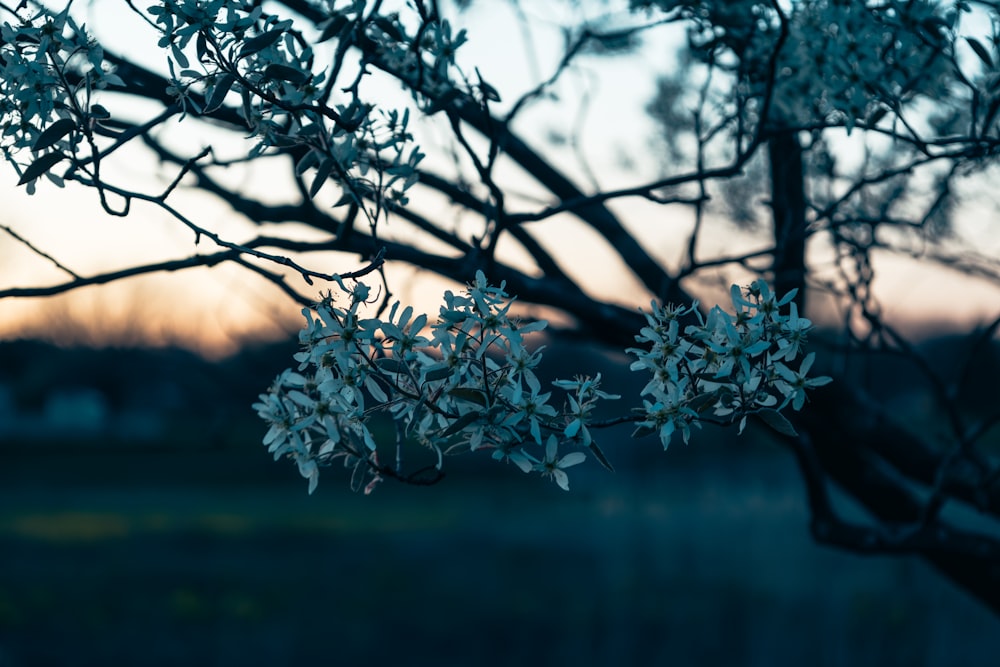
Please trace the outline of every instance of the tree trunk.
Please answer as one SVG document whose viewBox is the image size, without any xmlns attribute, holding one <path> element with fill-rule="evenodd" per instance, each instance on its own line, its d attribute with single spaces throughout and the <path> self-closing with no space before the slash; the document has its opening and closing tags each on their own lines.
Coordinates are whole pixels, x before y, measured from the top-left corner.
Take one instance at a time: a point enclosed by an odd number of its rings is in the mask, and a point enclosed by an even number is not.
<svg viewBox="0 0 1000 667">
<path fill-rule="evenodd" d="M 950 580 L 1000 615 L 1000 542 L 990 537 L 953 528 L 931 511 L 914 487 L 935 488 L 942 466 L 947 466 L 945 455 L 902 428 L 869 399 L 852 390 L 849 380 L 836 378 L 834 384 L 811 392 L 809 405 L 801 412 L 789 416 L 803 437 L 790 444 L 796 451 L 812 510 L 812 532 L 817 542 L 860 553 L 891 555 L 918 554 Z M 794 131 L 775 134 L 768 143 L 771 179 L 771 201 L 776 248 L 773 264 L 775 290 L 779 296 L 798 288 L 796 300 L 802 313 L 805 305 L 806 203 L 802 148 Z M 865 526 L 842 521 L 830 505 L 826 489 L 829 479 L 868 509 L 873 520 Z M 996 517 L 1000 493 L 984 495 L 983 475 L 952 482 L 951 496 L 975 504 Z"/>
<path fill-rule="evenodd" d="M 802 154 L 802 148 L 795 133 L 790 131 L 776 133 L 768 142 L 771 180 L 771 202 L 776 250 L 774 255 L 772 268 L 776 293 L 781 296 L 793 289 L 800 290 L 796 299 L 801 313 L 805 310 L 805 276 L 806 210 L 805 185 Z"/>
</svg>

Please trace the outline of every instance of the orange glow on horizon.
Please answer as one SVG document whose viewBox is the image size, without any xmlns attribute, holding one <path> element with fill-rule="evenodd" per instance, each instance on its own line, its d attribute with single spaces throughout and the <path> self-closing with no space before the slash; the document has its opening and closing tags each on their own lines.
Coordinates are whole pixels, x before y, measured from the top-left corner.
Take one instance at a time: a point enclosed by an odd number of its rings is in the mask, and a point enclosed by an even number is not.
<svg viewBox="0 0 1000 667">
<path fill-rule="evenodd" d="M 0 301 L 0 340 L 39 338 L 64 345 L 181 346 L 211 358 L 225 357 L 248 343 L 289 338 L 301 325 L 300 307 L 265 280 L 236 265 L 147 276 L 49 298 Z M 195 246 L 192 232 L 152 207 L 137 205 L 126 220 L 102 214 L 92 191 L 70 186 L 61 191 L 44 181 L 33 198 L 15 186 L 16 176 L 8 169 L 0 171 L 5 208 L 0 220 L 80 275 L 87 276 L 117 268 L 217 251 L 207 240 Z M 597 176 L 603 189 L 632 186 L 644 178 L 643 170 L 661 169 L 655 151 L 653 122 L 639 111 L 651 96 L 669 49 L 660 47 L 628 64 L 594 61 L 602 93 L 592 97 L 581 133 L 588 137 L 587 158 L 606 167 Z M 884 260 L 879 263 L 877 285 L 886 316 L 903 331 L 950 327 L 964 330 L 1000 315 L 1000 287 L 907 260 Z M 563 216 L 526 227 L 552 254 L 562 270 L 596 298 L 635 308 L 647 307 L 650 296 L 617 255 L 596 233 Z M 482 3 L 476 25 L 473 12 L 464 16 L 474 37 L 465 48 L 509 104 L 521 89 L 534 87 L 523 52 L 509 48 L 509 35 L 521 33 L 515 16 L 499 4 Z M 693 224 L 691 210 L 630 199 L 610 202 L 609 206 L 654 259 L 670 270 L 677 268 Z M 0 230 L 0 287 L 48 285 L 66 280 L 68 276 Z M 171 197 L 171 204 L 230 241 L 241 242 L 262 230 L 231 213 L 226 204 L 182 186 Z M 545 134 L 552 129 L 564 131 L 571 109 L 563 105 L 547 117 L 540 106 L 527 108 L 522 135 L 554 152 L 553 162 L 578 184 L 590 180 L 572 150 L 549 146 Z M 106 178 L 157 193 L 177 174 L 146 153 L 124 149 L 107 163 Z M 390 285 L 395 297 L 435 317 L 442 291 L 456 286 L 429 273 L 389 264 Z M 760 243 L 757 238 L 716 218 L 699 241 L 698 261 L 737 254 Z M 287 174 L 262 170 L 248 174 L 233 171 L 233 182 L 269 202 L 297 196 Z M 513 165 L 498 161 L 497 173 L 519 193 L 509 199 L 531 210 L 541 209 L 550 197 Z M 727 284 L 747 277 L 738 266 L 685 284 L 701 300 L 728 303 Z M 414 199 L 436 223 L 468 239 L 482 231 L 478 222 L 461 219 L 448 204 Z M 540 22 L 532 47 L 539 62 L 559 61 L 562 41 L 556 23 Z M 358 258 L 342 255 L 329 262 L 325 255 L 303 259 L 304 264 L 329 273 L 359 268 Z M 135 40 L 139 32 L 120 28 L 114 12 L 106 11 L 91 26 L 116 39 Z M 502 238 L 501 249 L 514 265 L 530 273 L 534 268 L 516 243 Z M 405 221 L 393 220 L 384 226 L 393 239 L 405 242 L 412 237 Z M 195 146 L 204 139 L 172 123 L 173 139 Z M 835 314 L 814 309 L 809 315 L 819 324 L 836 324 Z M 322 190 L 317 205 L 335 202 L 337 193 Z M 325 286 L 295 285 L 305 294 L 318 294 Z M 227 145 L 215 134 L 204 140 L 220 148 Z M 437 158 L 430 142 L 427 163 Z M 147 54 L 138 42 L 130 52 Z M 564 95 L 559 104 L 568 105 L 574 96 Z"/>
<path fill-rule="evenodd" d="M 222 359 L 249 345 L 292 339 L 303 324 L 299 306 L 263 280 L 253 277 L 254 288 L 243 282 L 240 290 L 225 294 L 205 286 L 217 283 L 219 270 L 196 269 L 181 275 L 148 276 L 99 287 L 89 287 L 56 297 L 0 300 L 0 340 L 37 339 L 65 346 L 114 347 L 182 347 L 210 359 Z M 883 313 L 894 326 L 912 337 L 971 329 L 1000 315 L 1000 295 L 996 286 L 972 279 L 941 281 L 946 272 L 930 272 L 913 262 L 898 262 L 899 266 L 886 266 L 881 276 Z M 436 277 L 403 269 L 393 287 L 396 297 L 435 318 L 442 291 L 455 286 Z M 817 325 L 826 327 L 843 325 L 840 317 L 818 293 L 813 297 L 810 316 Z M 699 289 L 706 304 L 712 297 L 725 304 L 728 296 L 722 288 Z M 569 324 L 557 312 L 524 304 L 534 312 L 564 325 Z M 223 283 L 234 285 L 232 277 Z"/>
<path fill-rule="evenodd" d="M 178 347 L 190 350 L 208 359 L 220 359 L 235 353 L 247 345 L 282 340 L 291 337 L 299 326 L 301 316 L 295 303 L 270 295 L 255 304 L 237 296 L 228 304 L 203 294 L 199 298 L 197 286 L 177 285 L 176 276 L 151 276 L 106 286 L 82 288 L 66 294 L 50 297 L 0 301 L 0 340 L 37 339 L 62 346 L 109 347 Z"/>
</svg>

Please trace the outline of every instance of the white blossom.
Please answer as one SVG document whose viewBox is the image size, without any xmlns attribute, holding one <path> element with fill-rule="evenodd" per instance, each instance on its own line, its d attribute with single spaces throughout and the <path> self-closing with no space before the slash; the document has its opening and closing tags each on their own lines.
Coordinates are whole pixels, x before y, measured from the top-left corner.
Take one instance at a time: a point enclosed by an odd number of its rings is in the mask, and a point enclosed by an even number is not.
<svg viewBox="0 0 1000 667">
<path fill-rule="evenodd" d="M 511 462 L 525 472 L 539 472 L 568 490 L 567 469 L 583 461 L 588 448 L 605 467 L 611 464 L 596 443 L 595 409 L 603 401 L 621 398 L 601 389 L 601 375 L 554 381 L 552 387 L 562 393 L 561 409 L 534 372 L 542 360 L 542 348 L 530 349 L 525 335 L 544 329 L 545 321 L 522 322 L 511 315 L 513 299 L 479 272 L 463 294 L 446 293 L 436 322 L 396 302 L 383 318 L 364 316 L 371 290 L 365 285 L 336 280 L 343 306 L 332 292 L 305 313 L 296 370 L 287 369 L 253 407 L 270 426 L 263 442 L 277 458 L 291 458 L 314 490 L 321 467 L 339 458 L 353 470 L 352 484 L 367 491 L 389 473 L 404 477 L 405 472 L 379 465 L 379 448 L 368 422 L 379 412 L 396 424 L 398 447 L 420 445 L 431 450 L 440 468 L 445 453 L 489 451 L 494 460 Z M 688 443 L 692 429 L 708 419 L 745 426 L 747 416 L 763 409 L 802 408 L 806 390 L 826 383 L 830 379 L 807 377 L 815 355 L 809 354 L 794 373 L 788 365 L 797 355 L 809 327 L 787 295 L 779 300 L 761 280 L 744 289 L 732 289 L 732 313 L 715 306 L 704 318 L 694 305 L 683 307 L 653 304 L 631 350 L 632 370 L 649 373 L 650 378 L 640 393 L 642 405 L 636 413 L 637 434 L 656 434 L 665 449 L 677 432 Z"/>
</svg>

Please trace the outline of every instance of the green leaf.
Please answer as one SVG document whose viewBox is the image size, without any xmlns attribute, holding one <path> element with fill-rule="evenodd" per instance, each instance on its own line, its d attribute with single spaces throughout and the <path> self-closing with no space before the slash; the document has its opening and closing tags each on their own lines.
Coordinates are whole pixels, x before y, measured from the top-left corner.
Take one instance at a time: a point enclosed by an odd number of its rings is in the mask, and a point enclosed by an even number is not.
<svg viewBox="0 0 1000 667">
<path fill-rule="evenodd" d="M 720 398 L 719 392 L 709 392 L 711 393 L 699 394 L 692 398 L 688 403 L 688 407 L 700 414 L 704 412 L 716 404 Z"/>
<path fill-rule="evenodd" d="M 110 118 L 111 116 L 110 112 L 103 106 L 99 104 L 93 104 L 90 109 L 90 117 L 96 120 L 105 120 Z"/>
<path fill-rule="evenodd" d="M 43 150 L 52 146 L 76 128 L 77 124 L 74 120 L 67 118 L 61 118 L 48 127 L 41 133 L 32 147 L 32 150 L 36 152 Z"/>
<path fill-rule="evenodd" d="M 316 151 L 310 150 L 296 163 L 295 170 L 296 175 L 301 176 L 308 169 L 317 165 L 319 160 L 318 154 Z"/>
<path fill-rule="evenodd" d="M 237 58 L 244 58 L 259 52 L 269 47 L 278 41 L 284 32 L 283 30 L 272 30 L 255 36 L 245 41 Z"/>
<path fill-rule="evenodd" d="M 204 112 L 209 113 L 221 107 L 236 80 L 234 75 L 225 72 L 219 79 L 214 87 L 205 107 Z"/>
<path fill-rule="evenodd" d="M 199 62 L 206 62 L 210 57 L 208 50 L 207 39 L 204 32 L 199 31 L 196 41 L 196 52 Z"/>
<path fill-rule="evenodd" d="M 66 158 L 66 155 L 60 152 L 51 152 L 41 156 L 26 168 L 17 184 L 19 186 L 33 181 L 42 175 L 59 162 Z"/>
<path fill-rule="evenodd" d="M 378 359 L 375 362 L 379 369 L 386 372 L 398 374 L 407 372 L 408 365 L 396 358 L 387 357 Z"/>
<path fill-rule="evenodd" d="M 972 49 L 984 64 L 991 68 L 994 66 L 993 59 L 983 44 L 976 39 L 971 37 L 965 37 L 965 39 Z"/>
<path fill-rule="evenodd" d="M 324 132 L 323 127 L 317 123 L 308 123 L 300 128 L 298 132 L 298 136 L 303 137 L 318 135 Z"/>
<path fill-rule="evenodd" d="M 355 198 L 353 194 L 347 191 L 334 203 L 333 208 L 337 208 L 346 205 L 355 203 Z"/>
<path fill-rule="evenodd" d="M 343 15 L 337 15 L 328 21 L 316 43 L 322 43 L 340 34 L 343 27 L 348 24 L 348 19 Z"/>
<path fill-rule="evenodd" d="M 795 437 L 797 433 L 790 421 L 779 412 L 772 409 L 762 409 L 756 413 L 765 423 L 780 434 Z"/>
<path fill-rule="evenodd" d="M 310 74 L 299 69 L 278 63 L 274 63 L 267 66 L 262 74 L 269 79 L 286 81 L 296 85 L 301 85 L 309 80 Z"/>
<path fill-rule="evenodd" d="M 487 398 L 485 394 L 482 390 L 465 387 L 459 387 L 448 391 L 449 395 L 457 399 L 466 401 L 477 404 L 484 407 L 488 404 Z"/>
<path fill-rule="evenodd" d="M 315 178 L 312 183 L 309 192 L 310 198 L 314 198 L 322 187 L 328 180 L 334 165 L 334 158 L 328 158 L 320 163 Z"/>
<path fill-rule="evenodd" d="M 443 380 L 451 376 L 454 370 L 446 367 L 439 368 L 429 371 L 424 375 L 424 380 L 428 382 Z"/>
<path fill-rule="evenodd" d="M 457 433 L 480 419 L 482 415 L 477 412 L 471 412 L 463 415 L 450 424 L 446 429 L 441 432 L 440 437 L 448 437 Z"/>
<path fill-rule="evenodd" d="M 185 69 L 189 67 L 189 60 L 179 47 L 175 44 L 171 44 L 171 49 L 174 59 L 181 68 Z"/>
<path fill-rule="evenodd" d="M 656 429 L 652 427 L 643 425 L 638 425 L 631 435 L 632 438 L 639 438 L 658 433 Z"/>
<path fill-rule="evenodd" d="M 489 101 L 500 102 L 501 98 L 499 92 L 490 84 L 480 78 L 480 81 L 478 85 L 480 92 L 485 100 Z"/>
<path fill-rule="evenodd" d="M 875 125 L 886 116 L 889 110 L 888 107 L 880 106 L 872 112 L 866 122 L 868 125 L 873 126 Z"/>
<path fill-rule="evenodd" d="M 242 100 L 242 115 L 248 126 L 252 126 L 253 111 L 252 100 L 249 92 L 246 88 L 242 88 L 240 92 Z"/>
<path fill-rule="evenodd" d="M 592 441 L 589 446 L 590 449 L 604 468 L 613 473 L 614 469 L 610 462 L 597 444 L 598 443 Z"/>
<path fill-rule="evenodd" d="M 383 405 L 388 403 L 389 399 L 385 392 L 380 385 L 380 379 L 373 375 L 368 375 L 364 381 L 364 385 L 375 401 Z"/>
</svg>

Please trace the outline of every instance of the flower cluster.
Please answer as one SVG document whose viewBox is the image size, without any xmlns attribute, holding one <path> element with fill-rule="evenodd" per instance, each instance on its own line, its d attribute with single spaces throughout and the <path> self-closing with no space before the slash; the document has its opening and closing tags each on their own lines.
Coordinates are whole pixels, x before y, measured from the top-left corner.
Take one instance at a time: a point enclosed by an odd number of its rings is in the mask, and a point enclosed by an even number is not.
<svg viewBox="0 0 1000 667">
<path fill-rule="evenodd" d="M 794 370 L 810 322 L 798 316 L 793 303 L 785 316 L 780 312 L 793 295 L 777 300 L 761 280 L 744 293 L 733 287 L 734 315 L 715 308 L 703 319 L 694 306 L 682 308 L 655 305 L 637 339 L 649 346 L 629 351 L 638 358 L 631 368 L 650 371 L 652 378 L 642 391 L 644 407 L 627 420 L 595 421 L 594 412 L 600 401 L 620 398 L 601 390 L 601 375 L 552 382 L 564 397 L 560 407 L 534 372 L 542 358 L 542 349 L 528 350 L 524 336 L 544 329 L 545 321 L 519 321 L 508 314 L 513 302 L 501 286 L 491 286 L 479 271 L 474 282 L 462 295 L 446 291 L 437 321 L 428 326 L 428 317 L 395 303 L 384 318 L 362 316 L 371 291 L 363 283 L 339 284 L 349 303 L 338 306 L 331 294 L 305 313 L 307 325 L 299 335 L 303 350 L 294 357 L 299 367 L 284 371 L 254 407 L 270 427 L 263 441 L 275 458 L 292 458 L 314 491 L 321 467 L 339 460 L 353 471 L 351 486 L 369 491 L 385 476 L 414 480 L 403 473 L 401 455 L 404 444 L 421 445 L 432 453 L 432 470 L 441 471 L 444 454 L 462 451 L 488 451 L 492 458 L 553 479 L 562 489 L 568 489 L 567 469 L 586 460 L 585 450 L 611 468 L 593 435 L 596 427 L 624 421 L 639 422 L 639 433 L 658 433 L 665 447 L 676 430 L 688 439 L 690 426 L 706 419 L 733 421 L 757 412 L 776 428 L 790 428 L 778 412 L 788 404 L 799 410 L 807 389 L 829 382 L 828 378 L 808 378 L 814 355 L 807 355 Z M 395 429 L 395 465 L 385 465 L 374 430 L 391 422 Z M 681 330 L 681 321 L 689 316 L 698 322 Z M 389 419 L 374 419 L 379 412 Z"/>
<path fill-rule="evenodd" d="M 340 202 L 364 205 L 365 199 L 376 203 L 374 219 L 381 208 L 406 205 L 406 191 L 417 181 L 417 166 L 424 156 L 414 145 L 408 128 L 409 114 L 366 102 L 360 91 L 369 66 L 364 62 L 347 86 L 335 80 L 345 69 L 343 56 L 356 40 L 372 41 L 381 55 L 405 53 L 407 58 L 385 61 L 404 70 L 447 81 L 457 47 L 465 40 L 463 35 L 452 40 L 447 22 L 432 18 L 423 19 L 421 49 L 417 49 L 397 13 L 385 16 L 365 11 L 366 2 L 327 3 L 327 17 L 316 22 L 317 36 L 302 35 L 290 20 L 264 12 L 260 4 L 229 0 L 165 0 L 147 10 L 163 34 L 159 46 L 169 49 L 172 84 L 169 90 L 186 109 L 206 114 L 237 98 L 242 102 L 235 107 L 257 141 L 247 157 L 254 158 L 273 148 L 297 147 L 304 149 L 295 169 L 298 175 L 314 171 L 309 196 L 315 196 L 329 180 L 338 183 L 344 194 Z M 315 68 L 315 61 L 326 62 L 314 52 L 328 42 L 336 46 L 333 66 Z M 188 56 L 192 43 L 197 54 L 196 63 Z"/>
<path fill-rule="evenodd" d="M 142 17 L 161 34 L 157 45 L 168 52 L 168 90 L 184 111 L 208 116 L 228 104 L 241 116 L 255 142 L 246 154 L 250 160 L 274 149 L 298 148 L 297 176 L 313 175 L 308 195 L 315 196 L 329 181 L 338 184 L 343 195 L 339 203 L 362 206 L 374 225 L 382 211 L 407 204 L 407 190 L 418 180 L 417 168 L 423 157 L 409 130 L 409 110 L 398 111 L 365 101 L 361 83 L 369 75 L 370 58 L 358 63 L 358 72 L 343 63 L 350 46 L 360 41 L 376 43 L 380 66 L 411 83 L 425 108 L 444 91 L 453 89 L 456 50 L 466 40 L 463 32 L 453 36 L 447 21 L 421 14 L 419 37 L 407 34 L 401 16 L 367 11 L 364 0 L 313 7 L 327 14 L 314 20 L 314 34 L 303 33 L 292 19 L 269 14 L 261 4 L 235 0 L 161 0 L 145 9 Z M 42 175 L 61 183 L 50 171 L 59 161 L 76 156 L 81 147 L 90 145 L 95 163 L 100 157 L 92 128 L 111 114 L 93 100 L 93 93 L 110 85 L 125 86 L 105 59 L 102 47 L 74 22 L 67 7 L 63 12 L 24 9 L 18 23 L 0 25 L 0 148 L 33 190 L 33 180 Z M 13 153 L 29 147 L 36 155 L 26 167 L 14 162 Z M 317 68 L 316 61 L 327 62 L 327 53 L 315 53 L 329 43 L 335 54 L 333 64 Z M 350 76 L 350 82 L 336 80 L 343 72 Z"/>
<path fill-rule="evenodd" d="M 741 61 L 736 69 L 756 95 L 771 94 L 771 113 L 784 123 L 807 126 L 819 122 L 841 124 L 849 131 L 859 122 L 869 122 L 888 111 L 899 112 L 899 104 L 919 93 L 936 100 L 948 96 L 947 81 L 953 74 L 946 55 L 953 50 L 959 13 L 971 11 L 968 3 L 941 3 L 925 0 L 879 3 L 821 0 L 803 0 L 783 6 L 760 0 L 630 0 L 632 9 L 655 7 L 690 20 L 689 40 L 694 53 L 706 62 L 721 63 L 733 54 Z M 788 35 L 776 60 L 772 60 L 783 23 Z M 719 52 L 723 46 L 731 52 L 724 57 Z M 769 69 L 775 65 L 773 82 Z M 748 89 L 738 86 L 740 96 Z"/>
<path fill-rule="evenodd" d="M 565 489 L 569 488 L 565 469 L 584 461 L 583 449 L 594 451 L 599 460 L 606 461 L 589 430 L 595 405 L 601 400 L 618 398 L 600 390 L 600 377 L 559 381 L 554 385 L 565 394 L 565 407 L 557 408 L 534 371 L 541 359 L 541 350 L 527 351 L 524 335 L 544 329 L 545 321 L 522 322 L 508 315 L 512 302 L 503 287 L 490 286 L 480 271 L 464 295 L 446 292 L 437 322 L 428 327 L 428 318 L 394 303 L 385 318 L 363 318 L 361 309 L 368 301 L 369 289 L 361 283 L 340 286 L 350 302 L 342 308 L 329 296 L 312 310 L 304 310 L 308 324 L 299 335 L 303 349 L 296 357 L 298 370 L 286 370 L 253 407 L 271 426 L 263 441 L 276 458 L 285 456 L 294 460 L 314 491 L 320 467 L 341 459 L 353 472 L 353 487 L 371 489 L 384 475 L 402 477 L 400 448 L 407 443 L 421 444 L 433 453 L 439 471 L 445 454 L 458 451 L 489 451 L 494 459 L 511 462 L 525 472 L 539 472 Z M 396 466 L 380 464 L 372 417 L 376 412 L 388 413 L 396 430 Z M 575 446 L 578 450 L 563 454 L 559 450 Z"/>
<path fill-rule="evenodd" d="M 946 78 L 951 71 L 944 55 L 947 36 L 957 18 L 957 12 L 945 13 L 939 3 L 920 1 L 900 5 L 870 6 L 864 3 L 814 1 L 804 4 L 791 23 L 787 60 L 797 65 L 783 71 L 777 103 L 785 117 L 796 122 L 806 123 L 817 117 L 842 122 L 850 132 L 857 120 L 866 120 L 919 92 L 935 100 L 947 96 Z"/>
<path fill-rule="evenodd" d="M 104 50 L 71 18 L 68 7 L 60 13 L 23 9 L 16 25 L 6 21 L 0 28 L 0 149 L 22 177 L 22 183 L 32 181 L 65 157 L 65 151 L 74 151 L 81 134 L 72 130 L 99 122 L 108 117 L 107 111 L 95 102 L 95 91 L 114 85 L 124 85 L 104 56 Z M 26 168 L 15 161 L 15 153 L 28 148 L 35 154 L 32 164 Z M 51 179 L 61 185 L 56 176 Z"/>
<path fill-rule="evenodd" d="M 757 280 L 744 291 L 735 285 L 731 287 L 732 314 L 715 305 L 704 318 L 695 304 L 688 307 L 663 306 L 653 302 L 651 312 L 645 314 L 648 324 L 635 339 L 644 347 L 627 350 L 636 357 L 631 370 L 650 372 L 651 378 L 640 394 L 645 397 L 636 435 L 657 433 L 664 447 L 668 446 L 674 433 L 680 432 L 685 442 L 689 440 L 691 426 L 712 420 L 729 424 L 739 419 L 741 433 L 748 415 L 758 413 L 770 424 L 780 430 L 792 429 L 778 411 L 790 404 L 796 411 L 804 405 L 807 389 L 830 383 L 829 377 L 809 378 L 807 374 L 814 363 L 815 353 L 807 354 L 795 367 L 811 324 L 807 319 L 799 317 L 793 291 L 779 299 L 763 280 Z M 694 320 L 693 324 L 682 326 L 684 320 Z M 789 312 L 781 314 L 786 305 Z"/>
</svg>

